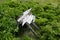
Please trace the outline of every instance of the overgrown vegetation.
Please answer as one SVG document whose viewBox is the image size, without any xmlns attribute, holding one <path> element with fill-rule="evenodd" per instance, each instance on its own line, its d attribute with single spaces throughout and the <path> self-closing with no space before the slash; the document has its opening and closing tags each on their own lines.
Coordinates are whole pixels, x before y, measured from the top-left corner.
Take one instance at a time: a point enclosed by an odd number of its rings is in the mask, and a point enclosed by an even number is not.
<svg viewBox="0 0 60 40">
<path fill-rule="evenodd" d="M 36 16 L 36 20 L 35 23 L 39 26 L 40 30 L 41 31 L 37 31 L 37 32 L 39 36 L 37 37 L 40 37 L 36 40 L 60 40 L 60 1 L 58 0 L 1 0 L 0 3 L 0 40 L 21 40 L 21 38 L 20 37 L 16 37 L 14 34 L 14 32 L 18 32 L 19 28 L 18 29 L 16 18 L 22 14 L 22 12 L 23 12 L 28 9 L 31 8 L 32 8 L 32 13 Z M 35 38 L 33 37 L 29 37 L 28 35 L 24 35 L 22 38 L 22 40 L 35 40 Z"/>
</svg>

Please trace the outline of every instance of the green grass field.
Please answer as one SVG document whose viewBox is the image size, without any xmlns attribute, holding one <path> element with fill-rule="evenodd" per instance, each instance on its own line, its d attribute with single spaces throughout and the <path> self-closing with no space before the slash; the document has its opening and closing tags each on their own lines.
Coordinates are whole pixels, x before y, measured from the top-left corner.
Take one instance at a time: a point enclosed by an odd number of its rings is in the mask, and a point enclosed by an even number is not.
<svg viewBox="0 0 60 40">
<path fill-rule="evenodd" d="M 60 40 L 60 0 L 0 0 L 0 40 Z M 17 25 L 17 20 L 16 22 L 17 17 L 18 17 L 26 10 L 30 8 L 32 8 L 32 12 L 34 16 L 35 14 L 36 18 L 35 23 L 39 26 L 40 30 L 39 31 L 34 28 L 36 30 L 38 37 L 39 38 L 35 38 L 35 37 L 31 31 L 27 31 L 24 33 L 22 32 L 24 34 L 24 35 L 20 37 L 19 35 L 21 35 L 19 31 L 19 29 Z M 18 32 L 19 34 L 17 34 Z"/>
</svg>

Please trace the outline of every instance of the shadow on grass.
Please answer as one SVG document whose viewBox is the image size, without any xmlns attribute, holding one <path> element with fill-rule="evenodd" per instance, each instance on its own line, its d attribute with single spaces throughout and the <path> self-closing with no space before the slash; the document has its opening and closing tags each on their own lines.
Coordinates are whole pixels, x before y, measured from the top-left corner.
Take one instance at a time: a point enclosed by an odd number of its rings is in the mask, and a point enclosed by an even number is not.
<svg viewBox="0 0 60 40">
<path fill-rule="evenodd" d="M 12 32 L 12 34 L 16 37 L 24 38 L 23 37 L 24 35 L 28 35 L 30 37 L 34 37 L 36 40 L 40 38 L 39 37 L 34 35 L 33 33 L 30 33 L 30 30 L 32 32 L 28 27 L 26 24 L 22 27 L 21 25 L 23 24 L 18 24 L 18 28 L 19 28 L 18 32 Z"/>
</svg>

